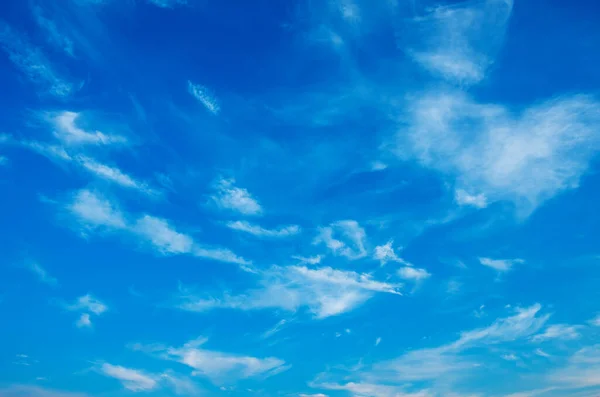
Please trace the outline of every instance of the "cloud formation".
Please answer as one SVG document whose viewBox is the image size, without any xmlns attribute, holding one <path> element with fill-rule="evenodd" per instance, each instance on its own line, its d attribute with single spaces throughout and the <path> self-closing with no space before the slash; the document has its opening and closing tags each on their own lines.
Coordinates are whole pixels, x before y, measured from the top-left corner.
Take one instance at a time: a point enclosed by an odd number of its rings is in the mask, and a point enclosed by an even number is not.
<svg viewBox="0 0 600 397">
<path fill-rule="evenodd" d="M 318 233 L 313 242 L 315 244 L 324 244 L 335 256 L 343 256 L 350 260 L 354 260 L 362 258 L 368 254 L 365 246 L 366 242 L 366 234 L 364 229 L 354 220 L 343 220 L 332 223 L 328 226 L 319 228 Z"/>
</svg>

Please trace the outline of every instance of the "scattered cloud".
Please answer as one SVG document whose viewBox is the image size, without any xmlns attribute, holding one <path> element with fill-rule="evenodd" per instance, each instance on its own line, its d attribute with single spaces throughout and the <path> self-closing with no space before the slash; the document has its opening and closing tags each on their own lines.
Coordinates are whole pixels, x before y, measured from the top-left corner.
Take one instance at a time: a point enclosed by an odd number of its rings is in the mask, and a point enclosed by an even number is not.
<svg viewBox="0 0 600 397">
<path fill-rule="evenodd" d="M 269 338 L 282 330 L 289 321 L 285 319 L 282 319 L 274 326 L 263 333 L 261 336 L 262 339 L 266 339 Z"/>
<path fill-rule="evenodd" d="M 590 319 L 590 324 L 597 327 L 600 327 L 600 315 L 597 316 L 591 320 Z"/>
<path fill-rule="evenodd" d="M 345 391 L 349 393 L 354 397 L 429 397 L 433 395 L 425 391 L 423 391 L 414 393 L 406 392 L 404 387 L 379 384 L 360 382 L 349 382 L 344 384 L 330 383 L 325 383 L 317 384 L 316 386 L 323 389 L 338 391 Z"/>
<path fill-rule="evenodd" d="M 0 396 L 5 397 L 89 397 L 89 395 L 82 393 L 70 392 L 66 391 L 62 391 L 35 386 L 29 385 L 13 385 L 0 389 Z"/>
<path fill-rule="evenodd" d="M 556 324 L 548 327 L 541 333 L 532 337 L 532 341 L 537 342 L 542 342 L 552 340 L 574 340 L 580 338 L 580 334 L 578 330 L 582 327 L 564 324 Z"/>
<path fill-rule="evenodd" d="M 337 270 L 327 267 L 315 269 L 302 266 L 289 266 L 287 267 L 274 267 L 263 274 L 260 282 L 261 288 L 250 290 L 243 295 L 233 296 L 227 294 L 220 298 L 204 298 L 184 293 L 181 297 L 182 301 L 177 307 L 183 310 L 200 312 L 220 308 L 225 308 L 242 310 L 273 309 L 280 309 L 293 312 L 301 308 L 306 308 L 318 319 L 338 315 L 353 310 L 372 298 L 375 293 L 387 293 L 399 295 L 400 285 L 387 283 L 373 280 L 371 276 L 350 271 Z"/>
<path fill-rule="evenodd" d="M 298 234 L 301 230 L 300 226 L 294 225 L 284 226 L 274 229 L 267 229 L 260 226 L 251 223 L 246 221 L 231 221 L 227 223 L 227 227 L 231 229 L 247 233 L 254 235 L 258 237 L 277 238 L 283 238 L 293 236 Z"/>
<path fill-rule="evenodd" d="M 225 179 L 221 178 L 215 185 L 215 193 L 210 197 L 220 208 L 238 212 L 244 215 L 260 215 L 263 211 L 261 206 L 246 189 L 237 187 L 236 188 L 234 179 Z"/>
<path fill-rule="evenodd" d="M 115 203 L 95 192 L 86 189 L 82 189 L 74 194 L 73 198 L 65 207 L 81 225 L 88 229 L 102 228 L 109 231 L 121 232 L 148 246 L 155 252 L 164 255 L 188 254 L 197 257 L 244 265 L 250 264 L 246 260 L 238 256 L 228 249 L 215 247 L 206 247 L 199 244 L 190 236 L 179 232 L 166 220 L 145 214 L 138 217 L 122 212 Z"/>
<path fill-rule="evenodd" d="M 87 294 L 76 299 L 74 303 L 66 306 L 67 309 L 71 311 L 79 311 L 90 312 L 96 315 L 100 315 L 108 311 L 108 307 L 102 302 L 91 295 Z"/>
<path fill-rule="evenodd" d="M 123 187 L 137 190 L 143 193 L 152 195 L 153 194 L 157 194 L 144 183 L 137 181 L 117 168 L 102 164 L 91 158 L 86 156 L 77 156 L 77 162 L 81 167 L 100 179 L 103 179 Z"/>
<path fill-rule="evenodd" d="M 377 346 L 381 343 L 382 339 L 381 337 L 377 337 L 375 341 L 375 346 Z"/>
<path fill-rule="evenodd" d="M 417 158 L 422 165 L 438 170 L 455 178 L 458 190 L 483 194 L 487 202 L 506 200 L 514 202 L 520 214 L 527 215 L 544 201 L 565 190 L 576 188 L 592 157 L 600 147 L 600 139 L 595 132 L 600 124 L 600 105 L 594 98 L 582 95 L 558 98 L 531 106 L 518 114 L 501 105 L 476 103 L 463 92 L 450 92 L 431 91 L 416 97 L 408 107 L 408 130 L 398 134 L 398 155 L 403 158 Z M 478 199 L 473 202 L 482 204 L 484 200 Z"/>
<path fill-rule="evenodd" d="M 495 259 L 480 257 L 479 260 L 482 265 L 489 267 L 496 270 L 500 272 L 506 272 L 510 270 L 516 264 L 521 264 L 526 263 L 521 259 L 513 259 L 509 260 L 505 259 Z"/>
<path fill-rule="evenodd" d="M 192 83 L 191 81 L 188 81 L 188 89 L 189 93 L 193 96 L 210 112 L 216 115 L 220 112 L 220 106 L 217 100 L 207 88 L 201 85 Z M 168 1 L 163 0 L 155 0 L 153 1 L 165 3 Z M 167 3 L 173 3 L 171 0 Z"/>
<path fill-rule="evenodd" d="M 272 376 L 289 369 L 283 360 L 273 357 L 260 358 L 205 349 L 201 347 L 209 340 L 200 338 L 189 342 L 180 347 L 149 346 L 139 345 L 134 345 L 132 349 L 146 352 L 161 359 L 178 362 L 192 368 L 194 376 L 203 376 L 218 384 L 229 383 L 248 378 L 264 378 Z"/>
<path fill-rule="evenodd" d="M 600 386 L 600 345 L 593 345 L 579 350 L 570 357 L 566 366 L 550 373 L 547 378 L 549 383 L 570 388 L 579 388 L 596 387 Z"/>
<path fill-rule="evenodd" d="M 381 265 L 384 265 L 389 262 L 396 262 L 404 264 L 409 264 L 398 256 L 395 252 L 393 246 L 393 240 L 389 240 L 386 244 L 375 247 L 373 255 L 373 259 L 380 261 Z"/>
<path fill-rule="evenodd" d="M 36 262 L 28 262 L 23 266 L 28 270 L 35 275 L 38 280 L 43 283 L 53 287 L 58 286 L 58 280 L 50 275 L 41 265 Z"/>
<path fill-rule="evenodd" d="M 7 54 L 12 63 L 32 82 L 40 87 L 49 94 L 59 98 L 64 98 L 70 96 L 75 90 L 72 84 L 66 81 L 55 71 L 53 66 L 40 49 L 34 46 L 23 36 L 14 31 L 8 24 L 0 19 L 0 46 Z"/>
<path fill-rule="evenodd" d="M 550 355 L 543 350 L 539 348 L 537 348 L 534 353 L 539 356 L 541 357 L 548 358 L 552 356 Z"/>
<path fill-rule="evenodd" d="M 99 371 L 104 375 L 119 380 L 122 384 L 124 388 L 133 392 L 138 392 L 155 390 L 159 385 L 155 377 L 145 373 L 143 371 L 127 368 L 106 363 L 105 363 L 100 366 Z"/>
<path fill-rule="evenodd" d="M 292 256 L 292 259 L 299 261 L 299 264 L 304 264 L 315 265 L 319 264 L 322 260 L 324 258 L 320 255 L 316 255 L 316 256 L 309 257 L 297 256 Z"/>
<path fill-rule="evenodd" d="M 315 244 L 324 244 L 334 255 L 346 257 L 347 259 L 354 260 L 362 258 L 367 255 L 367 251 L 365 247 L 366 239 L 366 234 L 364 229 L 354 220 L 344 220 L 335 222 L 326 227 L 319 227 L 318 233 L 313 242 Z M 334 234 L 340 238 L 343 238 L 345 241 L 334 238 Z"/>
</svg>

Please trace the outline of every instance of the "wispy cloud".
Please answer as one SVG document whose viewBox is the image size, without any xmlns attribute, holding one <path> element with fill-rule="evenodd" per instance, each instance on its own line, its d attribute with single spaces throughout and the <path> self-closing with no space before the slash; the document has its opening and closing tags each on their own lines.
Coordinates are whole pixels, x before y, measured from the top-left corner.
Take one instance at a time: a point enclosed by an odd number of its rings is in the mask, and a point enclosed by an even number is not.
<svg viewBox="0 0 600 397">
<path fill-rule="evenodd" d="M 34 46 L 23 36 L 14 31 L 8 24 L 0 19 L 0 45 L 8 55 L 13 64 L 32 82 L 37 85 L 46 92 L 56 97 L 63 98 L 70 96 L 75 89 L 71 83 L 65 80 L 55 71 L 53 66 L 40 49 Z"/>
<path fill-rule="evenodd" d="M 172 8 L 176 6 L 185 5 L 189 4 L 187 0 L 147 0 L 147 2 L 156 6 L 163 8 Z"/>
<path fill-rule="evenodd" d="M 75 57 L 74 50 L 74 43 L 72 39 L 60 31 L 56 23 L 44 15 L 44 11 L 40 6 L 36 5 L 32 10 L 35 20 L 38 25 L 46 34 L 46 38 L 51 44 L 71 57 Z"/>
<path fill-rule="evenodd" d="M 387 385 L 363 382 L 350 382 L 342 384 L 332 383 L 319 383 L 314 386 L 327 390 L 344 391 L 349 393 L 354 397 L 429 397 L 433 395 L 426 391 L 421 391 L 413 393 L 407 392 L 405 387 Z"/>
<path fill-rule="evenodd" d="M 512 11 L 513 0 L 478 0 L 447 6 L 440 6 L 433 8 L 424 16 L 417 17 L 410 22 L 405 35 L 401 40 L 405 40 L 407 51 L 417 63 L 433 74 L 455 83 L 466 84 L 476 83 L 484 79 L 486 71 L 493 63 L 496 54 L 503 43 L 505 30 Z"/>
<path fill-rule="evenodd" d="M 339 256 L 343 256 L 351 260 L 363 258 L 367 255 L 367 251 L 365 247 L 366 241 L 366 234 L 364 229 L 354 220 L 345 220 L 335 222 L 326 227 L 320 227 L 317 235 L 314 240 L 313 244 L 325 244 L 328 249 L 335 255 Z M 339 238 L 343 238 L 345 242 L 334 237 L 334 233 Z"/>
<path fill-rule="evenodd" d="M 296 235 L 302 231 L 300 227 L 296 225 L 292 225 L 284 226 L 278 228 L 272 229 L 267 229 L 260 226 L 251 223 L 246 221 L 231 221 L 227 223 L 227 227 L 231 229 L 247 233 L 254 235 L 258 237 L 277 238 L 283 238 L 292 236 Z"/>
<path fill-rule="evenodd" d="M 526 262 L 521 259 L 495 259 L 480 257 L 479 262 L 483 265 L 491 268 L 496 270 L 500 272 L 506 272 L 512 269 L 515 264 L 522 264 Z"/>
<path fill-rule="evenodd" d="M 58 280 L 50 275 L 39 263 L 35 262 L 28 262 L 23 266 L 29 271 L 34 275 L 35 275 L 38 280 L 43 283 L 54 287 L 58 285 Z"/>
<path fill-rule="evenodd" d="M 486 196 L 482 193 L 474 195 L 468 193 L 462 189 L 457 189 L 455 192 L 455 200 L 458 205 L 465 206 L 470 206 L 478 208 L 484 208 L 488 205 Z"/>
<path fill-rule="evenodd" d="M 315 269 L 302 266 L 289 266 L 287 267 L 274 267 L 261 275 L 261 288 L 247 291 L 244 295 L 235 296 L 225 295 L 219 298 L 204 298 L 184 292 L 181 296 L 181 302 L 176 306 L 184 310 L 200 312 L 220 308 L 244 310 L 270 309 L 280 309 L 293 312 L 301 308 L 306 308 L 318 319 L 339 315 L 357 308 L 378 293 L 400 294 L 398 284 L 391 284 L 374 280 L 370 275 L 348 271 L 338 270 L 327 267 Z"/>
<path fill-rule="evenodd" d="M 167 220 L 146 214 L 138 216 L 121 211 L 118 205 L 100 194 L 83 188 L 75 193 L 72 198 L 65 206 L 79 224 L 89 231 L 93 231 L 97 229 L 122 233 L 151 248 L 154 252 L 164 255 L 188 254 L 194 256 L 208 259 L 239 264 L 248 264 L 250 263 L 227 249 L 218 247 L 208 247 L 197 243 L 191 236 L 177 231 Z"/>
<path fill-rule="evenodd" d="M 581 326 L 562 324 L 556 324 L 548 327 L 544 330 L 544 332 L 533 336 L 531 339 L 535 342 L 541 342 L 553 340 L 573 340 L 577 339 L 581 337 L 579 331 L 582 327 Z"/>
<path fill-rule="evenodd" d="M 54 127 L 54 134 L 57 139 L 65 145 L 70 146 L 99 145 L 123 145 L 128 143 L 127 139 L 123 136 L 107 134 L 100 131 L 87 131 L 77 124 L 82 120 L 82 114 L 77 112 L 67 111 L 63 111 L 55 114 L 51 114 L 49 120 Z"/>
<path fill-rule="evenodd" d="M 282 330 L 286 325 L 289 321 L 285 319 L 282 319 L 274 326 L 263 333 L 261 336 L 262 339 L 266 339 L 269 338 Z"/>
<path fill-rule="evenodd" d="M 263 211 L 262 207 L 245 188 L 235 187 L 235 179 L 228 179 L 220 178 L 215 185 L 215 193 L 209 197 L 215 202 L 219 208 L 238 212 L 244 215 L 260 215 Z"/>
<path fill-rule="evenodd" d="M 63 391 L 45 388 L 40 387 L 31 385 L 14 385 L 0 389 L 0 396 L 5 397 L 89 397 L 89 395 L 82 393 L 71 392 L 67 391 Z"/>
<path fill-rule="evenodd" d="M 563 387 L 573 388 L 600 387 L 600 345 L 593 345 L 579 350 L 569 358 L 567 365 L 562 368 L 548 374 L 547 379 L 550 384 L 559 385 Z"/>
<path fill-rule="evenodd" d="M 299 256 L 292 256 L 292 259 L 299 261 L 299 264 L 304 264 L 315 265 L 319 264 L 322 260 L 324 258 L 320 255 L 316 255 L 316 256 L 307 257 Z"/>
<path fill-rule="evenodd" d="M 91 314 L 99 316 L 108 311 L 108 307 L 101 301 L 89 294 L 87 294 L 76 299 L 74 303 L 64 305 L 67 310 L 81 313 L 75 324 L 79 328 L 92 328 Z"/>
<path fill-rule="evenodd" d="M 430 277 L 431 275 L 427 270 L 419 268 L 409 267 L 401 267 L 403 268 L 398 269 L 398 273 L 399 277 L 405 280 L 408 280 L 416 282 L 422 281 Z"/>
<path fill-rule="evenodd" d="M 389 262 L 395 262 L 403 264 L 409 264 L 398 256 L 395 251 L 393 247 L 393 240 L 389 240 L 386 244 L 375 247 L 373 254 L 373 259 L 380 261 L 381 265 L 384 265 Z"/>
<path fill-rule="evenodd" d="M 132 349 L 146 352 L 161 359 L 178 362 L 194 369 L 193 375 L 205 377 L 218 384 L 232 383 L 242 379 L 253 378 L 264 378 L 275 375 L 290 368 L 283 360 L 273 357 L 267 357 L 261 358 L 205 349 L 201 347 L 207 343 L 207 339 L 200 338 L 189 342 L 180 347 L 134 345 Z"/>
<path fill-rule="evenodd" d="M 597 327 L 600 327 L 600 315 L 597 315 L 596 317 L 591 320 L 590 319 L 590 324 Z"/>
<path fill-rule="evenodd" d="M 517 114 L 502 105 L 477 103 L 463 93 L 432 91 L 419 96 L 410 104 L 408 118 L 409 130 L 398 135 L 398 155 L 404 158 L 416 157 L 424 166 L 436 169 L 456 179 L 458 189 L 484 195 L 487 202 L 502 200 L 512 200 L 522 214 L 527 215 L 544 201 L 565 190 L 576 188 L 592 157 L 600 148 L 600 139 L 595 132 L 600 127 L 600 104 L 593 98 L 582 95 L 555 99 L 529 107 Z M 479 205 L 485 204 L 483 198 L 472 198 L 466 201 Z"/>
<path fill-rule="evenodd" d="M 201 85 L 188 81 L 188 89 L 189 93 L 193 96 L 210 112 L 216 115 L 220 112 L 220 105 L 216 99 L 207 88 Z M 154 0 L 160 2 L 165 0 Z"/>
<path fill-rule="evenodd" d="M 99 372 L 106 376 L 119 380 L 124 388 L 133 392 L 138 392 L 155 390 L 159 386 L 157 379 L 149 374 L 139 370 L 112 365 L 113 364 L 104 363 L 99 367 Z"/>
<path fill-rule="evenodd" d="M 77 163 L 83 168 L 97 177 L 127 188 L 133 189 L 141 192 L 145 194 L 153 195 L 157 194 L 153 189 L 149 188 L 147 184 L 137 181 L 130 176 L 124 173 L 118 168 L 109 166 L 98 162 L 90 157 L 84 156 L 77 156 Z"/>
<path fill-rule="evenodd" d="M 92 327 L 91 317 L 89 313 L 82 313 L 79 318 L 76 322 L 75 325 L 79 328 L 88 328 Z"/>
</svg>

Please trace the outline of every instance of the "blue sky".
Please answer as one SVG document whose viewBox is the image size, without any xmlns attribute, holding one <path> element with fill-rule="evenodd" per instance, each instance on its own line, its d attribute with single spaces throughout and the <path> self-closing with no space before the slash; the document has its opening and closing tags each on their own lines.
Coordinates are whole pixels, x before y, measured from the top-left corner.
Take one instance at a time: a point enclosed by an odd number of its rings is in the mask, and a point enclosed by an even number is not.
<svg viewBox="0 0 600 397">
<path fill-rule="evenodd" d="M 600 8 L 596 1 L 450 0 L 229 0 L 10 0 L 0 3 L 0 198 L 2 248 L 0 252 L 0 397 L 253 396 L 310 397 L 591 397 L 600 395 L 600 210 L 600 133 Z"/>
</svg>

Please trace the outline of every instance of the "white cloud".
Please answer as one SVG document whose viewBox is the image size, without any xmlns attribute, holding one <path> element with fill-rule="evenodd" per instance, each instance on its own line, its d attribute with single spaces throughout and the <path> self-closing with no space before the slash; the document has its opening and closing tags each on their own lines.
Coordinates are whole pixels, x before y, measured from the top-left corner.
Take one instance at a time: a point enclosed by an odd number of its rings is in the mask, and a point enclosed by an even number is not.
<svg viewBox="0 0 600 397">
<path fill-rule="evenodd" d="M 84 225 L 88 227 L 105 227 L 113 229 L 122 229 L 126 228 L 126 221 L 124 216 L 117 206 L 105 198 L 90 190 L 83 189 L 76 192 L 71 202 L 67 204 L 66 208 Z"/>
<path fill-rule="evenodd" d="M 518 361 L 519 359 L 515 354 L 511 353 L 509 354 L 505 354 L 501 355 L 501 358 L 507 361 Z"/>
<path fill-rule="evenodd" d="M 100 315 L 108 311 L 108 307 L 102 302 L 91 295 L 87 294 L 76 299 L 74 303 L 66 306 L 67 309 L 73 311 L 90 312 L 96 315 Z"/>
<path fill-rule="evenodd" d="M 35 84 L 41 87 L 50 94 L 57 97 L 62 98 L 69 96 L 74 90 L 73 85 L 59 77 L 53 66 L 40 50 L 29 43 L 26 38 L 14 32 L 12 28 L 4 22 L 0 20 L 0 45 L 8 55 L 12 63 L 21 70 L 24 75 Z"/>
<path fill-rule="evenodd" d="M 29 262 L 25 264 L 25 268 L 34 274 L 38 279 L 41 282 L 51 286 L 58 286 L 58 280 L 50 275 L 48 273 L 42 266 L 35 262 Z"/>
<path fill-rule="evenodd" d="M 261 336 L 262 339 L 266 339 L 274 335 L 282 330 L 284 326 L 289 322 L 285 319 L 281 319 L 276 325 L 264 332 Z"/>
<path fill-rule="evenodd" d="M 64 144 L 68 146 L 93 145 L 119 145 L 126 144 L 127 140 L 124 136 L 108 135 L 100 131 L 87 131 L 77 125 L 77 121 L 82 119 L 81 113 L 69 111 L 63 111 L 52 116 L 51 120 L 54 127 L 54 135 Z"/>
<path fill-rule="evenodd" d="M 424 269 L 409 267 L 403 267 L 398 270 L 398 274 L 402 279 L 407 280 L 415 281 L 416 282 L 424 280 L 430 277 L 432 275 Z"/>
<path fill-rule="evenodd" d="M 33 6 L 33 13 L 36 22 L 41 29 L 45 31 L 45 37 L 52 45 L 64 52 L 69 56 L 74 57 L 74 44 L 70 37 L 60 32 L 56 24 L 53 20 L 46 18 L 41 7 L 39 6 Z"/>
<path fill-rule="evenodd" d="M 317 384 L 316 386 L 323 389 L 349 392 L 354 397 L 432 397 L 434 396 L 427 391 L 422 391 L 413 393 L 404 391 L 404 388 L 397 386 L 386 385 L 362 382 L 350 382 L 345 384 L 327 383 Z"/>
<path fill-rule="evenodd" d="M 533 352 L 537 355 L 541 357 L 548 358 L 552 356 L 541 349 L 539 348 L 538 348 Z"/>
<path fill-rule="evenodd" d="M 596 317 L 589 321 L 589 323 L 593 326 L 600 327 L 600 314 L 596 316 Z"/>
<path fill-rule="evenodd" d="M 184 234 L 178 232 L 165 220 L 148 215 L 144 215 L 136 221 L 132 227 L 132 231 L 139 236 L 151 243 L 160 253 L 167 254 L 180 254 L 191 253 L 194 243 L 192 238 Z"/>
<path fill-rule="evenodd" d="M 91 321 L 90 314 L 88 313 L 82 313 L 79 318 L 76 322 L 75 325 L 79 328 L 88 328 L 92 327 L 92 323 Z"/>
<path fill-rule="evenodd" d="M 117 205 L 97 193 L 83 189 L 75 193 L 71 202 L 66 205 L 66 209 L 74 215 L 77 220 L 87 228 L 105 227 L 109 230 L 118 231 L 136 239 L 136 240 L 149 246 L 156 252 L 163 255 L 187 254 L 208 259 L 246 265 L 250 263 L 227 249 L 216 247 L 205 247 L 200 245 L 191 237 L 178 231 L 166 220 L 146 214 L 136 217 L 131 214 L 126 214 L 120 211 Z"/>
<path fill-rule="evenodd" d="M 292 256 L 292 259 L 294 259 L 298 260 L 300 264 L 303 264 L 316 265 L 320 263 L 323 257 L 321 255 L 317 255 L 315 256 L 310 257 L 296 256 Z"/>
<path fill-rule="evenodd" d="M 384 293 L 399 294 L 399 285 L 376 281 L 369 275 L 348 271 L 336 270 L 329 267 L 314 269 L 301 266 L 291 266 L 287 267 L 274 267 L 262 275 L 261 288 L 248 291 L 243 295 L 236 296 L 226 295 L 220 298 L 202 298 L 184 293 L 178 308 L 191 311 L 205 311 L 218 308 L 249 310 L 276 308 L 292 312 L 305 307 L 318 319 L 338 315 L 353 310 L 372 298 L 375 293 Z"/>
<path fill-rule="evenodd" d="M 377 339 L 375 341 L 375 346 L 377 346 L 381 343 L 382 339 L 381 337 L 377 337 Z"/>
<path fill-rule="evenodd" d="M 301 230 L 299 226 L 295 225 L 284 226 L 274 229 L 267 229 L 262 227 L 258 225 L 252 224 L 246 221 L 232 221 L 227 223 L 227 227 L 228 227 L 234 230 L 240 231 L 254 235 L 259 237 L 282 238 L 293 236 L 298 234 Z"/>
<path fill-rule="evenodd" d="M 216 190 L 215 194 L 211 196 L 211 199 L 221 208 L 238 212 L 245 215 L 260 215 L 263 211 L 261 206 L 246 189 L 234 186 L 235 180 L 231 179 L 221 179 L 215 185 Z"/>
<path fill-rule="evenodd" d="M 455 192 L 455 199 L 456 203 L 462 206 L 470 206 L 478 208 L 483 208 L 487 207 L 487 200 L 486 196 L 482 193 L 476 195 L 472 195 L 462 189 L 457 189 Z"/>
<path fill-rule="evenodd" d="M 573 340 L 577 339 L 581 336 L 578 330 L 582 327 L 580 326 L 575 326 L 564 324 L 556 324 L 548 327 L 541 333 L 532 337 L 532 341 L 537 342 L 542 342 L 550 340 Z"/>
<path fill-rule="evenodd" d="M 122 384 L 124 388 L 133 392 L 139 392 L 155 390 L 159 385 L 156 378 L 154 376 L 147 374 L 142 371 L 104 363 L 100 367 L 99 371 L 106 376 L 119 380 Z"/>
<path fill-rule="evenodd" d="M 193 375 L 207 377 L 213 382 L 218 384 L 227 383 L 249 378 L 263 378 L 275 375 L 289 368 L 284 361 L 274 357 L 268 357 L 262 358 L 210 350 L 201 348 L 208 339 L 198 339 L 190 342 L 181 347 L 146 346 L 140 345 L 132 346 L 136 350 L 145 351 L 162 359 L 173 361 L 186 365 L 194 370 Z"/>
<path fill-rule="evenodd" d="M 506 28 L 512 9 L 513 0 L 477 0 L 456 5 L 434 7 L 426 16 L 415 18 L 406 29 L 405 38 L 408 51 L 415 61 L 432 73 L 450 81 L 461 84 L 471 84 L 476 83 L 484 79 L 486 71 L 492 64 L 495 56 L 503 42 Z"/>
<path fill-rule="evenodd" d="M 201 85 L 192 83 L 191 81 L 188 81 L 188 90 L 190 94 L 194 96 L 197 100 L 201 102 L 207 110 L 216 115 L 220 112 L 220 106 L 218 102 L 214 96 L 210 92 L 207 88 Z M 164 2 L 164 0 L 155 0 L 160 2 Z"/>
<path fill-rule="evenodd" d="M 422 165 L 438 170 L 455 178 L 457 187 L 467 192 L 478 192 L 487 198 L 487 202 L 501 200 L 513 201 L 522 215 L 527 215 L 544 201 L 565 190 L 576 188 L 592 157 L 600 147 L 600 137 L 595 133 L 600 125 L 600 104 L 592 98 L 580 95 L 555 99 L 529 107 L 517 113 L 501 105 L 476 103 L 462 92 L 430 92 L 417 97 L 408 107 L 408 131 L 403 131 L 397 135 L 399 145 L 397 153 L 401 158 L 417 158 Z"/>
<path fill-rule="evenodd" d="M 516 264 L 523 264 L 525 260 L 519 259 L 513 259 L 509 260 L 505 259 L 494 259 L 482 257 L 478 259 L 482 265 L 489 267 L 496 270 L 500 272 L 506 272 L 510 270 Z"/>
<path fill-rule="evenodd" d="M 409 264 L 406 262 L 395 253 L 393 246 L 393 240 L 389 240 L 386 244 L 375 247 L 373 257 L 376 260 L 380 261 L 381 265 L 385 265 L 388 262 L 396 262 L 404 264 Z"/>
<path fill-rule="evenodd" d="M 337 256 L 343 256 L 351 260 L 363 258 L 367 255 L 367 251 L 365 247 L 366 239 L 366 234 L 363 228 L 355 220 L 344 220 L 335 222 L 326 227 L 319 227 L 318 233 L 313 242 L 315 244 L 325 244 L 332 253 Z M 344 239 L 344 241 L 334 238 L 334 233 L 339 237 Z"/>
<path fill-rule="evenodd" d="M 131 177 L 115 167 L 111 167 L 100 163 L 93 159 L 86 156 L 77 156 L 77 163 L 83 168 L 97 177 L 114 183 L 123 187 L 137 190 L 146 194 L 153 194 L 156 193 L 145 184 L 135 180 Z"/>
<path fill-rule="evenodd" d="M 552 372 L 547 377 L 550 384 L 556 384 L 565 387 L 575 388 L 594 387 L 600 386 L 600 345 L 594 345 L 579 350 L 569 358 L 567 365 L 565 367 Z"/>
</svg>

